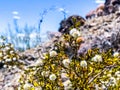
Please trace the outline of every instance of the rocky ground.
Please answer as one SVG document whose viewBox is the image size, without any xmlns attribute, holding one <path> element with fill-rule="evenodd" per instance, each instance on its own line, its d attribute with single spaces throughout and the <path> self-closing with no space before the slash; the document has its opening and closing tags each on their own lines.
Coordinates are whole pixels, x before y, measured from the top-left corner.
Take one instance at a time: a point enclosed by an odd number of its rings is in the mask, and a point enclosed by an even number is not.
<svg viewBox="0 0 120 90">
<path fill-rule="evenodd" d="M 85 39 L 83 45 L 82 44 L 79 50 L 78 53 L 82 53 L 82 54 L 86 51 L 91 48 L 100 48 L 102 50 L 106 51 L 111 48 L 115 50 L 113 51 L 117 51 L 120 52 L 120 12 L 115 12 L 117 13 L 108 15 L 95 18 L 91 19 L 86 21 L 84 26 L 80 27 L 81 33 L 82 33 L 82 37 Z M 83 50 L 84 48 L 84 52 Z"/>
<path fill-rule="evenodd" d="M 89 19 L 91 20 L 86 20 L 85 25 L 81 27 L 80 28 L 82 35 L 83 38 L 85 39 L 83 44 L 81 45 L 79 50 L 78 52 L 79 54 L 83 53 L 82 54 L 90 48 L 94 48 L 97 47 L 101 49 L 101 50 L 105 50 L 105 51 L 109 49 L 109 48 L 113 48 L 116 51 L 120 52 L 120 12 L 116 12 L 115 14 L 111 14 L 106 16 L 102 16 L 97 18 Z M 19 69 L 16 65 L 15 67 L 3 68 L 0 69 L 0 90 L 17 90 L 17 88 L 19 85 L 19 79 L 22 72 L 23 74 L 23 70 Z M 26 67 L 25 65 L 24 68 L 31 65 L 32 64 L 36 61 L 36 58 L 38 58 L 40 54 L 40 53 L 37 52 L 41 49 L 41 47 L 39 46 L 33 49 L 28 50 L 22 53 L 20 53 L 21 59 L 21 61 L 25 63 Z M 58 38 L 53 37 L 49 42 L 44 43 L 46 44 L 41 45 L 44 46 L 44 48 L 42 47 L 42 48 L 43 49 L 47 48 L 51 48 L 54 43 L 53 42 Z M 23 59 L 25 60 L 22 60 Z"/>
<path fill-rule="evenodd" d="M 20 76 L 21 70 L 17 68 L 8 69 L 4 68 L 3 67 L 0 71 L 0 90 L 17 90 L 17 88 L 19 84 L 19 81 L 18 83 Z"/>
</svg>

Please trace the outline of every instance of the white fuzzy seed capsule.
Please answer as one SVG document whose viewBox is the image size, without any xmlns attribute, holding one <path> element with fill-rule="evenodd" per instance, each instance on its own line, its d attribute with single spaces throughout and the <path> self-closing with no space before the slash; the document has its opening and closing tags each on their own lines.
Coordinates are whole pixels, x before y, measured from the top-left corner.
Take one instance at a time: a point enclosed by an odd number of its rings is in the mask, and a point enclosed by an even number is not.
<svg viewBox="0 0 120 90">
<path fill-rule="evenodd" d="M 69 67 L 70 61 L 69 59 L 64 59 L 62 62 L 65 67 Z"/>
<path fill-rule="evenodd" d="M 84 60 L 80 62 L 80 66 L 84 68 L 88 67 L 87 66 L 87 62 Z"/>
<path fill-rule="evenodd" d="M 46 72 L 44 71 L 42 71 L 41 74 L 43 76 L 45 76 Z"/>
<path fill-rule="evenodd" d="M 115 52 L 113 55 L 114 57 L 118 57 L 119 56 L 119 52 Z"/>
<path fill-rule="evenodd" d="M 8 55 L 7 55 L 3 57 L 3 59 L 7 59 L 8 57 Z"/>
<path fill-rule="evenodd" d="M 5 63 L 5 61 L 3 60 L 0 62 Z"/>
<path fill-rule="evenodd" d="M 9 58 L 4 61 L 8 62 L 13 61 Z"/>
<path fill-rule="evenodd" d="M 10 50 L 10 54 L 13 54 L 14 53 L 13 49 L 11 52 Z"/>
<path fill-rule="evenodd" d="M 57 52 L 53 50 L 54 51 L 50 51 L 49 55 L 50 53 L 50 57 L 55 57 L 57 54 Z"/>
<path fill-rule="evenodd" d="M 13 57 L 13 61 L 16 61 L 17 60 L 16 57 Z"/>
<path fill-rule="evenodd" d="M 71 81 L 69 80 L 65 80 L 67 81 L 63 82 L 64 87 L 71 87 L 72 85 Z"/>
<path fill-rule="evenodd" d="M 27 83 L 26 84 L 25 83 L 23 87 L 24 89 L 25 90 L 31 90 L 29 89 L 33 86 L 31 84 Z"/>
<path fill-rule="evenodd" d="M 7 68 L 7 65 L 2 66 L 5 68 Z"/>
<path fill-rule="evenodd" d="M 103 60 L 102 61 L 102 56 L 100 55 L 95 55 L 92 59 L 92 61 L 97 62 L 102 62 Z"/>
<path fill-rule="evenodd" d="M 39 59 L 35 62 L 35 66 L 42 66 L 43 64 L 43 60 Z"/>
<path fill-rule="evenodd" d="M 12 66 L 8 66 L 8 69 L 11 70 L 12 68 Z"/>
<path fill-rule="evenodd" d="M 10 49 L 10 47 L 6 46 L 5 49 L 6 51 Z"/>
<path fill-rule="evenodd" d="M 42 71 L 41 74 L 43 77 L 48 77 L 50 72 L 48 71 Z"/>
<path fill-rule="evenodd" d="M 75 38 L 79 37 L 80 36 L 81 36 L 80 32 L 75 28 L 74 27 L 71 31 L 70 29 L 70 35 L 74 37 Z"/>
<path fill-rule="evenodd" d="M 55 74 L 51 74 L 49 77 L 49 79 L 53 81 L 57 78 Z"/>
</svg>

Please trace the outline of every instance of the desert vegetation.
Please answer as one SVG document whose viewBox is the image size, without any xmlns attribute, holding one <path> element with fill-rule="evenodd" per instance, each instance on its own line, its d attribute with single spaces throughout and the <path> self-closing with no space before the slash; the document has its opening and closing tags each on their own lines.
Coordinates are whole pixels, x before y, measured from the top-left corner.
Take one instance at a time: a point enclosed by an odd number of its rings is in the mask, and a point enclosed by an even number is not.
<svg viewBox="0 0 120 90">
<path fill-rule="evenodd" d="M 12 71 L 12 69 L 20 69 L 19 73 L 20 77 L 18 79 L 18 84 L 11 90 L 120 90 L 120 37 L 119 30 L 120 32 L 119 25 L 120 20 L 119 18 L 120 12 L 110 14 L 109 17 L 105 16 L 95 17 L 91 19 L 87 20 L 78 15 L 73 15 L 67 18 L 67 12 L 61 8 L 59 9 L 63 14 L 64 19 L 61 21 L 59 30 L 58 30 L 60 35 L 54 35 L 49 39 L 50 43 L 46 44 L 42 44 L 40 35 L 41 25 L 44 20 L 44 17 L 49 11 L 57 9 L 53 7 L 45 10 L 41 13 L 41 17 L 37 26 L 38 27 L 30 27 L 27 25 L 21 30 L 18 25 L 17 18 L 14 19 L 14 24 L 17 34 L 14 38 L 14 33 L 12 33 L 10 27 L 8 28 L 10 32 L 8 33 L 9 38 L 4 36 L 0 36 L 0 67 L 5 70 Z M 30 55 L 27 56 L 28 53 L 26 49 L 30 50 Z M 4 77 L 0 73 L 0 80 Z M 103 39 L 105 41 L 102 43 Z M 22 54 L 25 52 L 25 55 Z"/>
</svg>

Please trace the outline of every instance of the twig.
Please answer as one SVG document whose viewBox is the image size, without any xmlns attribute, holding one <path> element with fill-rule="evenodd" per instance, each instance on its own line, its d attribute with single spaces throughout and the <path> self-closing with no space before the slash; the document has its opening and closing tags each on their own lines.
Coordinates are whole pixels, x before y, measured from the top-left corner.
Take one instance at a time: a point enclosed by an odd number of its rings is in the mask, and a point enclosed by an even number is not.
<svg viewBox="0 0 120 90">
<path fill-rule="evenodd" d="M 88 84 L 90 84 L 93 80 L 94 82 L 95 77 L 96 78 L 105 71 L 109 69 L 111 69 L 115 67 L 116 65 L 117 64 L 112 64 L 114 65 L 107 66 L 99 73 L 89 80 Z"/>
</svg>

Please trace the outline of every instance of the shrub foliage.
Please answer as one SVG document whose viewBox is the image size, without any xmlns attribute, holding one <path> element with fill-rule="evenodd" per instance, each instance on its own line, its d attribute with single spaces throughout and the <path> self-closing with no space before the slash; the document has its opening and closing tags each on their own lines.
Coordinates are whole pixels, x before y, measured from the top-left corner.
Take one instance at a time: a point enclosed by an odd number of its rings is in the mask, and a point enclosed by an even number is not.
<svg viewBox="0 0 120 90">
<path fill-rule="evenodd" d="M 26 69 L 24 73 L 20 79 L 20 90 L 92 90 L 97 89 L 104 90 L 102 89 L 115 90 L 119 90 L 120 88 L 120 56 L 119 52 L 113 52 L 113 50 L 112 49 L 106 52 L 102 51 L 101 51 L 98 49 L 97 48 L 93 50 L 89 49 L 85 55 L 81 56 L 77 53 L 80 45 L 82 42 L 82 38 L 78 33 L 72 34 L 63 34 L 62 37 L 59 38 L 59 40 L 55 41 L 54 47 L 47 52 L 44 52 L 43 56 L 45 57 L 41 59 L 38 59 L 38 64 L 34 66 L 30 66 L 30 67 Z"/>
</svg>

